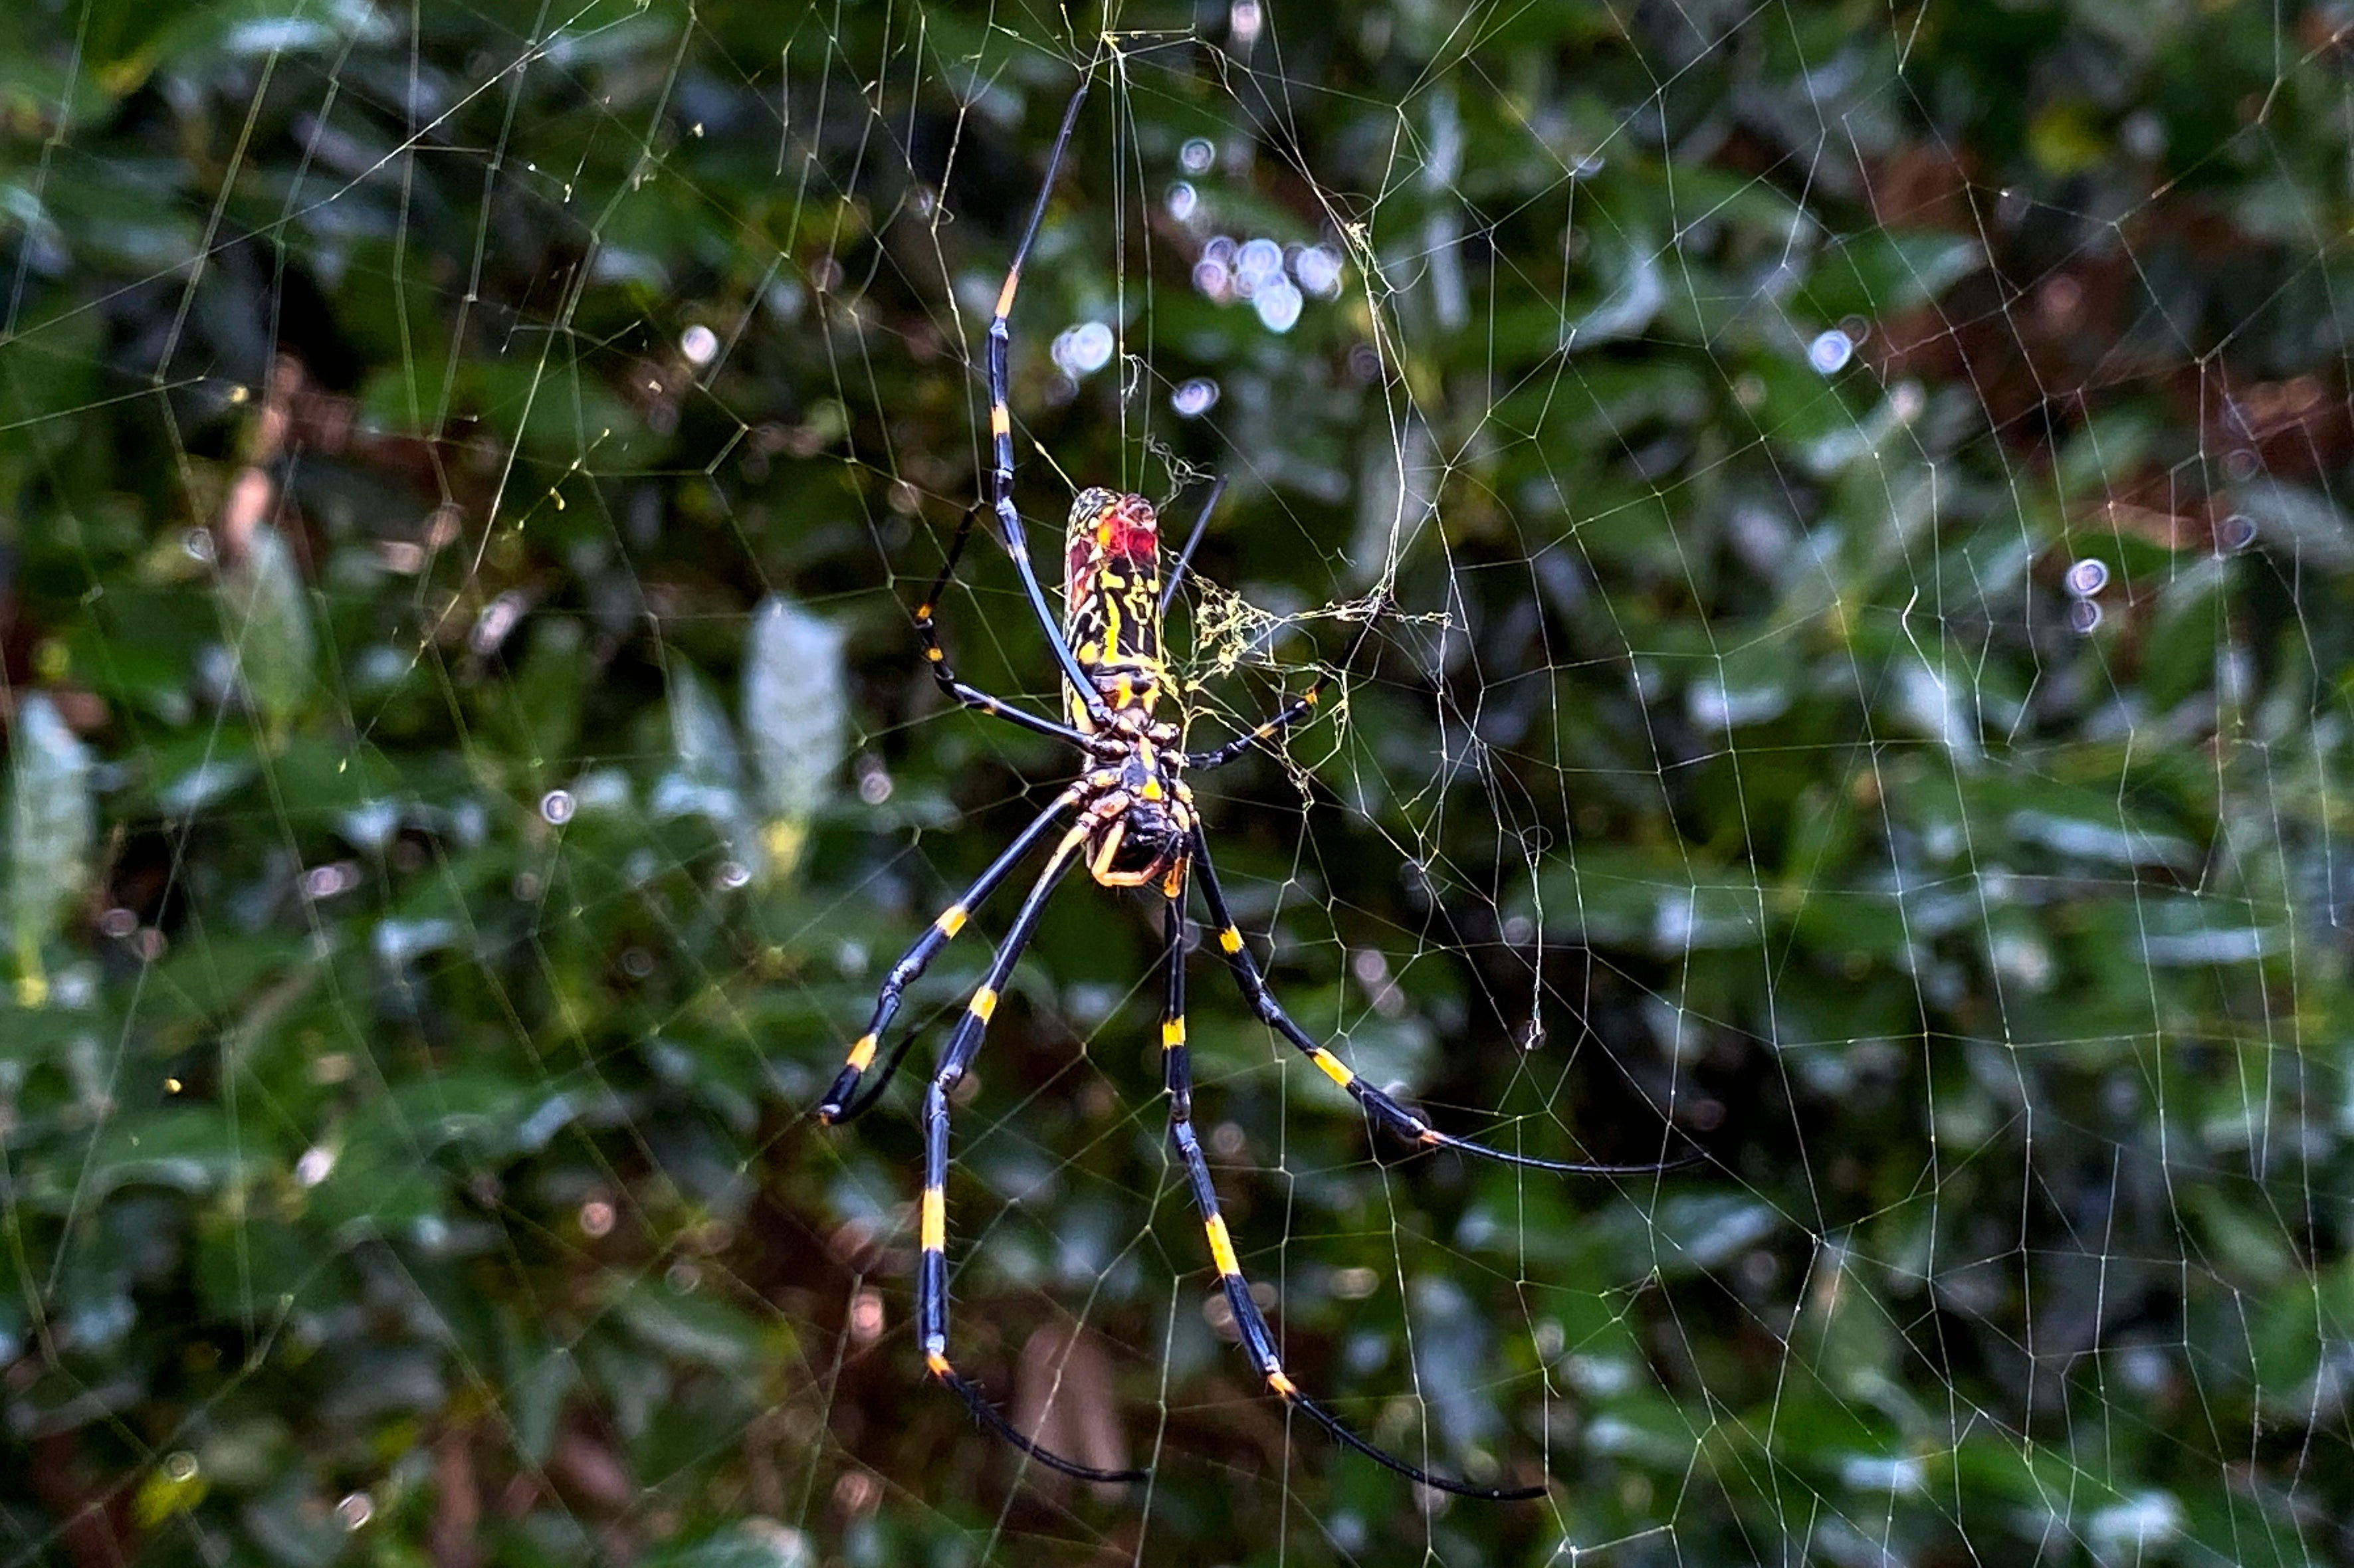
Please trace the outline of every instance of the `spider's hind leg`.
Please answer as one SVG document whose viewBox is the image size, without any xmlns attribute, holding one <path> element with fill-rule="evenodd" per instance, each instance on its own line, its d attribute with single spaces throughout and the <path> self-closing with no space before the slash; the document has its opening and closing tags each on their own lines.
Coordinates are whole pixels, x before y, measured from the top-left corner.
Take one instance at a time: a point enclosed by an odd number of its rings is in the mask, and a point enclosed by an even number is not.
<svg viewBox="0 0 2354 1568">
<path fill-rule="evenodd" d="M 1186 542 L 1172 562 L 1159 602 L 1160 610 L 1165 617 L 1188 572 L 1193 554 L 1205 534 L 1212 517 L 1228 484 L 1228 477 L 1222 473 L 1215 478 Z"/>
<path fill-rule="evenodd" d="M 1394 1472 L 1425 1486 L 1467 1497 L 1496 1500 L 1525 1500 L 1544 1495 L 1545 1487 L 1485 1488 L 1433 1474 L 1372 1444 L 1317 1402 L 1303 1393 L 1287 1372 L 1266 1318 L 1252 1297 L 1226 1224 L 1220 1210 L 1207 1161 L 1192 1121 L 1192 1079 L 1183 1007 L 1183 920 L 1182 901 L 1172 898 L 1166 904 L 1163 964 L 1167 978 L 1167 1000 L 1161 1028 L 1165 1086 L 1170 1098 L 1170 1132 L 1202 1221 L 1214 1266 L 1245 1350 L 1270 1392 L 1323 1428 L 1339 1442 Z"/>
<path fill-rule="evenodd" d="M 1276 1030 L 1337 1086 L 1356 1099 L 1373 1123 L 1399 1139 L 1425 1147 L 1444 1148 L 1500 1163 L 1567 1174 L 1610 1176 L 1649 1176 L 1700 1162 L 1705 1156 L 1696 1152 L 1675 1159 L 1631 1165 L 1554 1160 L 1520 1154 L 1442 1132 L 1387 1094 L 1367 1083 L 1297 1024 L 1274 997 L 1232 917 L 1211 863 L 1205 835 L 1196 824 L 1191 858 L 1217 929 L 1217 941 L 1235 984 L 1259 1018 Z"/>
<path fill-rule="evenodd" d="M 1070 144 L 1090 82 L 1083 78 L 1066 109 L 1038 195 L 1002 283 L 987 332 L 984 347 L 984 372 L 989 399 L 990 456 L 986 502 L 998 522 L 1002 543 L 1013 558 L 1033 613 L 1050 643 L 1059 667 L 1094 724 L 1108 728 L 1111 712 L 1062 637 L 1030 558 L 1023 527 L 1013 496 L 1015 472 L 1010 403 L 1010 318 L 1027 257 L 1040 229 L 1057 175 Z"/>
</svg>

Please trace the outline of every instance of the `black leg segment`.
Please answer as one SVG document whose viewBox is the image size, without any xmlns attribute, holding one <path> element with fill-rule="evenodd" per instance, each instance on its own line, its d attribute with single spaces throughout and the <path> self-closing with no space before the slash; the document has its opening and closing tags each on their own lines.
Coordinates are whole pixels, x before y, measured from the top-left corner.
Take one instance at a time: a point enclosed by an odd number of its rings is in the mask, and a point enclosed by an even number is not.
<svg viewBox="0 0 2354 1568">
<path fill-rule="evenodd" d="M 1260 741 L 1292 726 L 1313 711 L 1330 677 L 1320 667 L 1309 687 L 1256 727 L 1205 752 L 1186 758 L 1185 766 L 1193 770 L 1214 769 L 1228 764 Z M 1375 622 L 1388 607 L 1387 599 L 1377 600 L 1341 657 L 1342 666 L 1352 664 L 1372 632 Z"/>
<path fill-rule="evenodd" d="M 1062 637 L 1030 559 L 1023 527 L 1013 500 L 1014 465 L 1010 405 L 1010 316 L 1028 253 L 1041 227 L 1051 193 L 1089 87 L 1084 79 L 1069 101 L 1049 157 L 1045 176 L 998 297 L 985 343 L 985 366 L 991 432 L 991 463 L 987 500 L 998 521 L 1002 542 L 1012 557 L 1034 612 L 1063 672 L 1098 726 L 1109 726 L 1109 709 Z"/>
<path fill-rule="evenodd" d="M 983 510 L 977 505 L 964 513 L 940 570 L 926 597 L 913 612 L 912 620 L 935 681 L 949 698 L 963 705 L 1088 750 L 1088 737 L 1067 726 L 1032 714 L 964 683 L 955 674 L 939 638 L 935 617 L 942 597 L 950 581 L 975 522 Z"/>
</svg>

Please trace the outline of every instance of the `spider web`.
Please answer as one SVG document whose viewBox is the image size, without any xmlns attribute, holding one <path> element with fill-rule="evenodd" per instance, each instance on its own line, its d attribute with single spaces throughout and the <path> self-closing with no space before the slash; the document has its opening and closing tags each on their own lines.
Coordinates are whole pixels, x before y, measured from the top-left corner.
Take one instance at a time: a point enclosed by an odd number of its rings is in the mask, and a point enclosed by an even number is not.
<svg viewBox="0 0 2354 1568">
<path fill-rule="evenodd" d="M 64 0 L 0 20 L 9 902 L 15 989 L 0 1054 L 0 1561 L 827 1563 L 2354 1562 L 2346 802 L 2349 629 L 2346 19 L 2338 10 L 1490 6 L 1014 8 Z M 1169 630 L 1192 747 L 1214 746 L 1332 668 L 1318 719 L 1195 785 L 1227 895 L 1279 998 L 1312 1035 L 1450 1131 L 1549 1160 L 1706 1159 L 1659 1177 L 1569 1178 L 1392 1148 L 1195 953 L 1187 968 L 1198 1120 L 1241 1258 L 1301 1388 L 1411 1464 L 1548 1496 L 1512 1506 L 1424 1494 L 1286 1416 L 1244 1359 L 1164 1131 L 1156 909 L 1077 879 L 1055 895 L 956 1105 L 949 1224 L 955 1356 L 1023 1428 L 1087 1464 L 1150 1466 L 1149 1488 L 1092 1489 L 1022 1462 L 922 1377 L 910 1327 L 921 1155 L 908 1081 L 844 1129 L 811 1118 L 892 961 L 1069 777 L 1060 747 L 942 702 L 907 629 L 986 461 L 982 335 L 1066 100 L 1093 83 L 1013 315 L 1018 493 L 1050 587 L 1064 507 L 1090 483 L 1147 493 L 1173 545 L 1225 479 Z M 939 615 L 960 674 L 1044 715 L 1062 708 L 1046 646 L 1000 549 L 977 541 Z M 1020 872 L 909 992 L 917 1082 L 1035 873 Z"/>
</svg>

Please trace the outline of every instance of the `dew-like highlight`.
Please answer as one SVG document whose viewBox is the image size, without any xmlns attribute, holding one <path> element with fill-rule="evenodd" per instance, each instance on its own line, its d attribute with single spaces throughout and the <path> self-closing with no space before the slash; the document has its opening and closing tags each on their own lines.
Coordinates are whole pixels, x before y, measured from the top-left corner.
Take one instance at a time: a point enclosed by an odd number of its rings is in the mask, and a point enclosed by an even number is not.
<svg viewBox="0 0 2354 1568">
<path fill-rule="evenodd" d="M 1307 294 L 1319 299 L 1332 299 L 1340 293 L 1342 264 L 1341 257 L 1327 247 L 1317 245 L 1303 248 L 1291 259 L 1292 272 L 1299 286 Z"/>
<path fill-rule="evenodd" d="M 1997 1347 L 2052 1339 L 2036 1258 L 2126 1262 L 2110 1383 L 2004 1383 L 1975 1407 L 2014 1458 L 2067 1478 L 2070 1435 L 2140 1405 L 2220 1414 L 2064 1505 L 2088 1551 L 2161 1557 L 2233 1499 L 2320 1540 L 2343 1490 L 2330 1342 L 2260 1386 L 2210 1377 L 2175 1319 L 2294 1312 L 2301 1282 L 2340 1264 L 2296 1201 L 2354 1153 L 2338 1063 L 2234 1079 L 2232 1048 L 2336 1002 L 2327 966 L 2282 960 L 2297 905 L 2267 895 L 2264 862 L 2306 881 L 2341 862 L 2343 225 L 2280 226 L 2327 210 L 2327 126 L 2292 112 L 2201 160 L 2180 197 L 2165 102 L 2136 77 L 2043 117 L 2026 163 L 2058 160 L 2041 188 L 1975 121 L 1881 111 L 1907 81 L 1896 51 L 1804 0 L 1696 38 L 1517 21 L 1515 52 L 1562 69 L 1495 76 L 1426 6 L 1299 15 L 1283 39 L 1268 0 L 1211 0 L 1092 40 L 1043 10 L 993 18 L 987 39 L 851 6 L 765 59 L 708 29 L 546 30 L 523 51 L 418 6 L 392 26 L 331 30 L 332 66 L 252 71 L 260 44 L 318 52 L 300 26 L 175 49 L 152 93 L 72 107 L 75 162 L 27 173 L 11 418 L 41 462 L 19 501 L 24 676 L 11 714 L 55 701 L 88 758 L 48 784 L 12 753 L 18 1012 L 56 1050 L 0 1103 L 37 1240 L 51 1210 L 139 1244 L 132 1284 L 60 1291 L 55 1328 L 85 1360 L 154 1363 L 109 1419 L 142 1437 L 111 1524 L 232 1558 L 465 1555 L 466 1534 L 812 1568 L 830 1531 L 901 1557 L 951 1554 L 1007 1474 L 1061 1487 L 924 1383 L 914 1202 L 928 1051 L 868 1126 L 819 1134 L 812 1112 L 848 1054 L 970 1016 L 1069 812 L 985 901 L 955 901 L 1087 761 L 979 710 L 1079 723 L 1059 672 L 1085 590 L 1055 557 L 1059 506 L 1081 487 L 1165 503 L 1162 578 L 1207 513 L 1170 596 L 1164 714 L 1196 748 L 1248 735 L 1313 685 L 1319 709 L 1197 782 L 1235 911 L 1278 996 L 1331 1052 L 1302 1110 L 1351 1134 L 1341 1068 L 1430 1107 L 1432 1123 L 1533 1156 L 1678 1159 L 1704 1140 L 1709 1162 L 1659 1182 L 1387 1180 L 1354 1156 L 1302 1202 L 1247 1202 L 1287 1167 L 1287 1123 L 1225 1106 L 1237 1012 L 1201 899 L 1179 910 L 1204 1078 L 1202 1135 L 1251 1278 L 1195 1290 L 1205 1258 L 1151 1128 L 1089 1063 L 1156 1058 L 1154 930 L 1086 872 L 1104 834 L 1082 836 L 983 1061 L 997 1081 L 959 1085 L 949 1213 L 957 1351 L 1018 1430 L 1216 1489 L 1234 1517 L 1121 1529 L 1080 1484 L 1076 1545 L 1236 1560 L 1278 1539 L 1300 1477 L 1402 1489 L 1303 1422 L 1214 1331 L 1376 1303 L 1296 1372 L 1305 1394 L 1410 1461 L 1477 1484 L 1551 1481 L 1560 1508 L 1697 1561 L 1821 1515 L 1828 1551 L 2053 1533 L 1936 1444 L 1818 1421 L 1790 1454 L 1819 1484 L 1680 1488 L 1646 1412 L 1681 1428 L 1810 1383 L 1832 1418 L 1956 1393 L 1951 1368 L 1899 1356 L 1882 1388 L 1798 1335 L 1694 1372 L 1592 1329 L 1596 1281 L 1642 1279 L 1662 1319 L 1732 1291 L 1744 1323 L 1838 1298 L 1859 1322 L 1928 1311 Z M 2179 1142 L 2221 1231 L 2296 1266 L 2240 1278 L 2015 1111 L 2101 1075 L 2101 1150 Z M 192 211 L 217 181 L 164 169 L 236 137 L 239 188 L 294 194 L 262 264 L 208 255 L 207 231 L 91 217 L 74 172 L 109 147 L 151 205 Z M 2270 55 L 2263 18 L 2212 5 L 2148 21 L 2151 48 L 2212 49 L 2217 105 L 2312 100 L 2341 62 L 2311 46 Z M 1922 1222 L 1988 1233 L 1886 1267 L 1888 1251 L 1776 1219 L 1909 1182 Z M 504 1318 L 482 1376 L 437 1358 L 403 1293 L 470 1268 Z M 831 727 L 800 699 L 815 662 L 764 657 L 771 599 L 854 628 Z M 1575 1125 L 1592 1023 L 1632 1071 L 1663 1074 L 1657 1114 Z M 1008 415 L 1044 615 L 992 540 L 991 417 Z M 385 234 L 433 260 L 414 306 L 467 329 L 428 355 L 381 310 Z M 1606 1256 L 1522 1255 L 1546 1224 L 1515 1202 L 1614 1206 Z M 1999 96 L 2005 69 L 2065 70 L 2083 26 L 2019 58 L 1939 61 L 1941 90 Z M 852 1380 L 763 1373 L 774 1346 L 842 1337 L 884 1353 Z M 988 408 L 981 328 L 1029 232 L 1002 409 Z M 207 1234 L 360 1268 L 257 1255 L 193 1295 L 149 1263 L 198 1270 Z M 643 1474 L 644 1446 L 607 1416 L 660 1397 L 692 1452 Z M 407 1455 L 336 1450 L 357 1368 Z M 1675 1074 L 1774 1078 L 1808 1135 Z M 868 1045 L 869 1009 L 908 944 L 941 959 Z M 1313 1524 L 1349 1554 L 1390 1533 L 1371 1491 Z M 1765 907 L 1750 842 L 1798 843 L 1804 883 Z M 1860 124 L 1869 184 L 1808 161 L 1808 134 Z M 69 1551 L 96 1516 L 32 1510 L 34 1554 Z M 1465 1504 L 1430 1520 L 1511 1540 L 1529 1511 Z M 1134 1343 L 1178 1283 L 1211 1314 Z M 900 1414 L 956 1436 L 953 1451 L 874 1440 Z M 250 1376 L 249 1330 L 319 1375 Z M 1941 1076 L 1927 1100 L 1904 1027 L 1925 1018 Z M 2041 399 L 2081 460 L 2055 490 Z M 427 157 L 378 178 L 396 140 L 440 129 Z M 791 1289 L 797 1259 L 825 1252 L 845 1282 Z M 1924 1179 L 1918 1130 L 1971 1156 Z M 2154 1097 L 2136 1060 L 2161 1054 L 2184 1092 Z M 1641 1273 L 1664 1239 L 1706 1269 Z M 945 697 L 926 652 L 990 695 Z M 2188 335 L 2148 331 L 2148 280 Z M 1727 69 L 1740 101 L 1689 118 Z"/>
<path fill-rule="evenodd" d="M 1808 356 L 1810 366 L 1820 374 L 1830 375 L 1845 367 L 1852 358 L 1854 343 L 1842 330 L 1831 329 L 1819 334 L 1808 345 Z"/>
<path fill-rule="evenodd" d="M 1116 344 L 1112 329 L 1104 322 L 1089 320 L 1066 329 L 1054 340 L 1051 354 L 1055 365 L 1075 381 L 1102 369 L 1109 362 Z"/>
<path fill-rule="evenodd" d="M 1261 237 L 1246 240 L 1235 253 L 1234 266 L 1237 293 L 1249 299 L 1260 289 L 1280 275 L 1282 270 L 1282 250 L 1273 240 Z"/>
<path fill-rule="evenodd" d="M 1253 302 L 1259 320 L 1267 330 L 1279 334 L 1287 333 L 1298 323 L 1302 310 L 1303 295 L 1296 285 L 1279 274 L 1260 288 Z"/>
<path fill-rule="evenodd" d="M 1209 411 L 1219 401 L 1220 390 L 1217 382 L 1206 377 L 1194 377 L 1182 382 L 1172 392 L 1171 404 L 1172 410 L 1182 418 L 1197 418 Z"/>
</svg>

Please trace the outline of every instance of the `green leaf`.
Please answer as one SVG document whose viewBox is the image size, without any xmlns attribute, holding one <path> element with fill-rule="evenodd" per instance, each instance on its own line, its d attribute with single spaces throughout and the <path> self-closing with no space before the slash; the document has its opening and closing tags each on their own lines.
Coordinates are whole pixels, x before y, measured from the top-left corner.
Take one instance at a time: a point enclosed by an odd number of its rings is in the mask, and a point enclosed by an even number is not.
<svg viewBox="0 0 2354 1568">
<path fill-rule="evenodd" d="M 848 744 L 849 721 L 843 630 L 779 593 L 771 593 L 754 612 L 748 633 L 742 680 L 742 717 L 752 755 L 758 803 L 766 820 L 761 835 L 770 874 L 788 877 L 798 863 L 811 824 L 831 798 Z"/>
<path fill-rule="evenodd" d="M 652 1350 L 733 1374 L 750 1374 L 773 1352 L 773 1337 L 729 1306 L 705 1296 L 684 1294 L 663 1280 L 617 1280 L 608 1292 L 608 1302 L 618 1316 Z"/>
<path fill-rule="evenodd" d="M 274 747 L 310 701 L 314 689 L 316 648 L 306 589 L 291 546 L 274 527 L 262 522 L 254 525 L 241 552 L 222 574 L 220 588 L 224 623 L 240 683 Z"/>
<path fill-rule="evenodd" d="M 96 814 L 90 789 L 91 756 L 45 694 L 34 693 L 23 699 L 13 731 L 9 832 L 9 901 L 20 1006 L 40 1007 L 49 993 L 41 948 L 60 929 L 67 913 L 81 896 L 90 874 L 90 860 L 96 835 Z"/>
<path fill-rule="evenodd" d="M 814 1544 L 804 1531 L 762 1517 L 737 1520 L 706 1536 L 658 1548 L 641 1559 L 647 1568 L 812 1568 L 818 1560 Z"/>
</svg>

